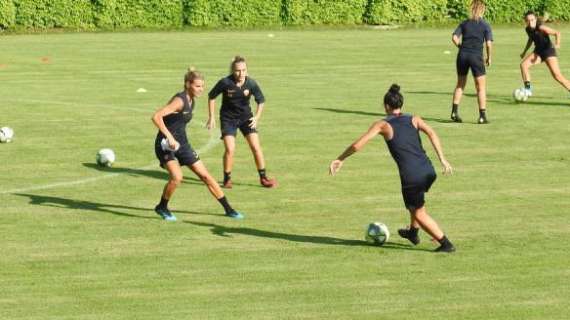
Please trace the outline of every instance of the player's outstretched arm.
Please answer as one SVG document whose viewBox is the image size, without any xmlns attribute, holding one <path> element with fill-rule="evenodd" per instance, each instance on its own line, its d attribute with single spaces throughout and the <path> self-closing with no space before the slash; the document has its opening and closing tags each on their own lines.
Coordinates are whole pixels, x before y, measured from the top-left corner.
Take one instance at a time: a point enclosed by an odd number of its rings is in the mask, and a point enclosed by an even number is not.
<svg viewBox="0 0 570 320">
<path fill-rule="evenodd" d="M 168 129 L 165 124 L 163 118 L 168 115 L 182 111 L 183 107 L 183 102 L 181 98 L 176 97 L 166 105 L 155 112 L 152 118 L 154 124 L 167 139 L 171 148 L 174 149 L 178 149 L 179 144 Z"/>
<path fill-rule="evenodd" d="M 555 38 L 555 48 L 560 48 L 561 42 L 561 33 L 558 31 L 552 28 L 542 25 L 539 28 L 540 30 L 548 35 L 553 35 Z"/>
<path fill-rule="evenodd" d="M 445 158 L 439 137 L 436 133 L 424 120 L 417 116 L 414 116 L 413 120 L 418 129 L 426 134 L 430 140 L 431 143 L 434 148 L 442 166 L 443 166 L 443 174 L 452 174 L 453 169 L 449 163 Z"/>
<path fill-rule="evenodd" d="M 386 123 L 385 121 L 381 120 L 373 123 L 366 133 L 365 133 L 348 147 L 342 154 L 338 156 L 336 160 L 332 161 L 329 167 L 329 175 L 335 175 L 341 168 L 345 159 L 349 157 L 353 154 L 359 151 L 372 139 L 381 133 Z"/>
</svg>

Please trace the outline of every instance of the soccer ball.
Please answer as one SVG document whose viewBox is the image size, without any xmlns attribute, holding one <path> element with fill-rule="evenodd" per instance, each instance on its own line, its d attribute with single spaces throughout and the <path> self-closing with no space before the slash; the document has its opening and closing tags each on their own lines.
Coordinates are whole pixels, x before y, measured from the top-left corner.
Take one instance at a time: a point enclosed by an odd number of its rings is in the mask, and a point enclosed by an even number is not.
<svg viewBox="0 0 570 320">
<path fill-rule="evenodd" d="M 373 222 L 368 225 L 365 232 L 365 239 L 368 243 L 376 245 L 382 245 L 390 238 L 390 233 L 386 225 L 380 222 Z"/>
<path fill-rule="evenodd" d="M 4 127 L 0 128 L 0 142 L 3 143 L 9 143 L 13 139 L 14 133 L 13 129 L 12 129 L 8 127 Z"/>
<path fill-rule="evenodd" d="M 161 147 L 163 151 L 167 151 L 174 152 L 178 151 L 178 150 L 180 146 L 178 143 L 175 149 L 171 148 L 167 139 L 165 138 L 164 137 L 161 141 Z"/>
<path fill-rule="evenodd" d="M 113 150 L 106 148 L 99 150 L 96 157 L 96 161 L 98 165 L 107 167 L 111 167 L 113 163 L 114 163 L 116 158 L 114 153 Z"/>
<path fill-rule="evenodd" d="M 513 97 L 516 102 L 523 102 L 527 101 L 529 96 L 524 88 L 516 88 L 513 93 Z"/>
</svg>

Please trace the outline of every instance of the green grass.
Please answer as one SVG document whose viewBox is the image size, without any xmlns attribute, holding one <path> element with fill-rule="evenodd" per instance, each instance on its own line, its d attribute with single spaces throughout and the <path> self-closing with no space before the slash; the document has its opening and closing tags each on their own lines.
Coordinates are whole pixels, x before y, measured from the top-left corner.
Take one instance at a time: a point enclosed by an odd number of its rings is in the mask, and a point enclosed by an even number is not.
<svg viewBox="0 0 570 320">
<path fill-rule="evenodd" d="M 2 319 L 544 319 L 559 319 L 569 312 L 568 209 L 570 205 L 570 101 L 567 92 L 553 81 L 543 64 L 533 69 L 535 96 L 526 104 L 513 104 L 510 92 L 521 84 L 517 58 L 526 40 L 522 27 L 496 27 L 494 65 L 488 70 L 489 126 L 475 125 L 477 114 L 472 80 L 461 106 L 464 125 L 448 123 L 449 107 L 455 80 L 455 51 L 450 42 L 451 29 L 357 30 L 58 34 L 2 36 L 0 55 L 0 126 L 12 126 L 17 134 L 13 143 L 0 145 L 0 287 L 0 314 Z M 226 193 L 233 206 L 247 215 L 243 222 L 223 218 L 221 208 L 189 171 L 171 203 L 179 222 L 163 223 L 152 211 L 167 178 L 154 159 L 152 113 L 181 88 L 184 71 L 190 64 L 205 72 L 208 88 L 227 73 L 230 57 L 239 53 L 248 57 L 250 74 L 258 80 L 268 100 L 260 130 L 270 175 L 278 179 L 281 187 L 270 191 L 259 187 L 252 157 L 243 139 L 239 137 L 234 174 L 235 188 Z M 349 159 L 337 178 L 326 175 L 329 162 L 381 115 L 380 99 L 393 81 L 402 85 L 406 111 L 421 115 L 439 132 L 447 157 L 457 171 L 453 177 L 440 177 L 427 197 L 428 209 L 459 248 L 453 256 L 430 253 L 435 246 L 423 232 L 421 245 L 412 247 L 394 235 L 385 247 L 372 247 L 361 242 L 365 224 L 382 220 L 394 232 L 409 221 L 402 204 L 396 167 L 380 138 Z M 206 97 L 201 98 L 188 134 L 209 170 L 220 179 L 222 144 L 204 150 L 209 140 L 217 141 L 218 131 L 211 137 L 202 126 L 206 118 Z M 114 168 L 101 170 L 93 165 L 97 149 L 114 148 L 118 158 Z M 570 57 L 567 41 L 560 53 L 562 71 L 570 77 Z M 433 161 L 436 157 L 424 136 L 424 144 Z M 563 34 L 570 34 L 570 26 L 559 26 Z M 135 93 L 141 86 L 149 91 L 143 94 Z"/>
</svg>

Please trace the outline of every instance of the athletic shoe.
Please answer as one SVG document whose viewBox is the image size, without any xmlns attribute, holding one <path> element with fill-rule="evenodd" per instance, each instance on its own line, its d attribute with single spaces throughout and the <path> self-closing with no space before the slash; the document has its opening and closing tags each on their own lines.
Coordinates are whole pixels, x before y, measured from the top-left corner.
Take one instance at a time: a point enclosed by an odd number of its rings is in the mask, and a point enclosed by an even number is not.
<svg viewBox="0 0 570 320">
<path fill-rule="evenodd" d="M 234 210 L 234 211 L 225 214 L 227 217 L 235 219 L 242 219 L 245 217 L 242 214 Z"/>
<path fill-rule="evenodd" d="M 487 124 L 490 122 L 485 118 L 487 117 L 480 117 L 478 121 L 479 124 Z"/>
<path fill-rule="evenodd" d="M 434 252 L 438 252 L 451 253 L 456 251 L 455 247 L 451 244 L 447 244 L 449 245 L 442 245 L 434 250 Z"/>
<path fill-rule="evenodd" d="M 414 245 L 416 245 L 420 243 L 420 239 L 417 234 L 417 232 L 414 236 L 410 230 L 408 229 L 398 229 L 398 233 L 400 236 L 401 237 L 407 239 Z"/>
<path fill-rule="evenodd" d="M 232 189 L 233 185 L 232 180 L 230 179 L 228 180 L 224 182 L 223 181 L 222 187 L 228 189 Z"/>
<path fill-rule="evenodd" d="M 260 178 L 260 184 L 264 187 L 268 188 L 272 188 L 277 187 L 278 184 L 276 180 L 275 179 L 271 179 L 264 177 L 266 178 Z"/>
<path fill-rule="evenodd" d="M 458 113 L 453 113 L 452 111 L 451 115 L 451 119 L 453 122 L 462 123 L 462 119 L 460 117 Z"/>
<path fill-rule="evenodd" d="M 155 208 L 155 212 L 165 220 L 168 221 L 175 221 L 178 219 L 166 208 L 159 207 L 158 204 Z"/>
</svg>

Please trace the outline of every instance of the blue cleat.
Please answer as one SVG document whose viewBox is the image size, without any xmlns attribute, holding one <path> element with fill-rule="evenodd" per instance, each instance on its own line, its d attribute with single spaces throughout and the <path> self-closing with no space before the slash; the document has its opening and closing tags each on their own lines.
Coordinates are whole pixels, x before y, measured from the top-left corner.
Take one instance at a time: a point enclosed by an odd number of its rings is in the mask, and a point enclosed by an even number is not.
<svg viewBox="0 0 570 320">
<path fill-rule="evenodd" d="M 166 221 L 177 221 L 177 219 L 167 208 L 163 208 L 158 206 L 155 207 L 155 212 Z"/>
<path fill-rule="evenodd" d="M 242 214 L 236 211 L 233 211 L 229 213 L 224 214 L 227 216 L 227 217 L 235 219 L 242 219 L 245 217 Z"/>
</svg>

